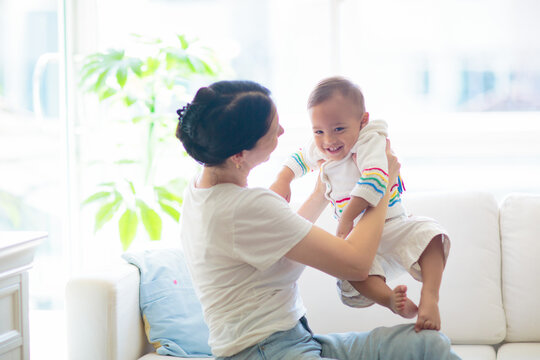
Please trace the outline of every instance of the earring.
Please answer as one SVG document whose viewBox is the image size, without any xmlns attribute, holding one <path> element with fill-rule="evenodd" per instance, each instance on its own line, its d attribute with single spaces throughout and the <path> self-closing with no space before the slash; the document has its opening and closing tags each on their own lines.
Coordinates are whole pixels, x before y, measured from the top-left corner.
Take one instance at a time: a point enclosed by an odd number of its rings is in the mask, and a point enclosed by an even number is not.
<svg viewBox="0 0 540 360">
<path fill-rule="evenodd" d="M 240 169 L 241 166 L 237 163 L 236 164 L 236 169 Z"/>
</svg>

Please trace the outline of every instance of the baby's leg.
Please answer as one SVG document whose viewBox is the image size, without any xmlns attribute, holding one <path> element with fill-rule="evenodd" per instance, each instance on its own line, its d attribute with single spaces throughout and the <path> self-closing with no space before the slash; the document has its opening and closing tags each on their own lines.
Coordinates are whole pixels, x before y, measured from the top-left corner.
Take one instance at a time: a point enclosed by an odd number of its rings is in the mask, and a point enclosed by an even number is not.
<svg viewBox="0 0 540 360">
<path fill-rule="evenodd" d="M 414 331 L 418 332 L 423 329 L 440 330 L 441 323 L 438 305 L 439 297 L 439 290 L 441 283 L 442 275 L 445 265 L 443 245 L 441 235 L 433 238 L 422 254 L 418 261 L 421 270 L 423 286 L 422 287 L 417 320 Z"/>
<path fill-rule="evenodd" d="M 392 290 L 386 283 L 383 277 L 375 275 L 371 275 L 364 281 L 350 281 L 350 284 L 359 292 L 363 295 L 379 304 L 388 308 L 395 313 L 405 318 L 413 318 L 418 313 L 418 308 L 406 295 L 407 287 L 404 285 L 398 285 Z"/>
</svg>

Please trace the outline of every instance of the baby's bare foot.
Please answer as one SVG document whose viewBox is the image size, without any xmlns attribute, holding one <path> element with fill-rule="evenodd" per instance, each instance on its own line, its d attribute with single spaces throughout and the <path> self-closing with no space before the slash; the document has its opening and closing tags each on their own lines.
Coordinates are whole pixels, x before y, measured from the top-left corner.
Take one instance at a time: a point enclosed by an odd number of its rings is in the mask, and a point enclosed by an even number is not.
<svg viewBox="0 0 540 360">
<path fill-rule="evenodd" d="M 418 312 L 418 307 L 406 296 L 407 288 L 405 285 L 399 285 L 394 288 L 390 301 L 390 309 L 395 313 L 405 318 L 413 318 Z"/>
<path fill-rule="evenodd" d="M 438 305 L 438 300 L 436 296 L 427 294 L 428 293 L 422 293 L 419 306 L 418 315 L 417 321 L 415 325 L 415 331 L 418 332 L 424 329 L 435 330 L 440 331 L 441 323 Z"/>
</svg>

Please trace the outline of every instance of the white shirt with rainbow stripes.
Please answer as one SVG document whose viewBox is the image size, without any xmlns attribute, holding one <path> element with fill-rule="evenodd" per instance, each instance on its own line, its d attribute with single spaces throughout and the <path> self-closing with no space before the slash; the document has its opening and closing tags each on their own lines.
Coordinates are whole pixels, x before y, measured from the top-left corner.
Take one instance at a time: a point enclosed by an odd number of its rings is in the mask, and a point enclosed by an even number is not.
<svg viewBox="0 0 540 360">
<path fill-rule="evenodd" d="M 296 177 L 300 177 L 311 171 L 319 169 L 319 161 L 324 160 L 321 170 L 321 179 L 326 185 L 326 197 L 333 204 L 335 216 L 339 218 L 350 199 L 350 195 L 363 198 L 372 206 L 376 206 L 384 194 L 388 185 L 388 166 L 386 154 L 386 139 L 388 135 L 388 127 L 386 122 L 382 120 L 372 120 L 361 130 L 358 139 L 349 153 L 343 159 L 336 161 L 327 159 L 316 146 L 313 139 L 305 150 L 300 149 L 288 158 L 285 165 L 293 171 Z M 402 203 L 400 195 L 404 190 L 400 176 L 398 178 L 398 184 L 392 185 L 387 219 L 407 213 Z M 356 153 L 356 162 L 352 155 Z"/>
</svg>

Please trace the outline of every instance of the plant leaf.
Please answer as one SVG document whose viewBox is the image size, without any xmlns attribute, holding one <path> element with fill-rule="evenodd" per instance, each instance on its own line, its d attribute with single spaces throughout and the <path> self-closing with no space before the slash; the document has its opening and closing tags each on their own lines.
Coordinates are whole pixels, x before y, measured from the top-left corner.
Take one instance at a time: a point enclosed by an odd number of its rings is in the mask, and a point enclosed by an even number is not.
<svg viewBox="0 0 540 360">
<path fill-rule="evenodd" d="M 179 222 L 180 216 L 180 212 L 172 206 L 169 205 L 162 201 L 158 201 L 159 204 L 161 208 L 164 212 L 170 216 L 177 222 Z"/>
<path fill-rule="evenodd" d="M 116 196 L 114 200 L 111 202 L 106 203 L 100 207 L 98 211 L 95 216 L 95 221 L 94 232 L 96 232 L 103 227 L 104 224 L 111 220 L 113 216 L 118 209 L 121 204 L 122 200 L 121 196 Z"/>
<path fill-rule="evenodd" d="M 116 77 L 117 81 L 121 88 L 123 88 L 126 83 L 127 79 L 127 67 L 123 65 L 120 65 L 117 70 L 116 75 Z"/>
<path fill-rule="evenodd" d="M 178 69 L 182 69 L 189 68 L 193 65 L 188 62 L 187 55 L 184 50 L 177 49 L 173 48 L 169 48 L 165 50 L 166 54 L 166 70 Z"/>
<path fill-rule="evenodd" d="M 93 194 L 86 199 L 80 204 L 82 205 L 86 205 L 92 202 L 97 201 L 108 197 L 113 193 L 109 191 L 100 191 Z"/>
<path fill-rule="evenodd" d="M 136 116 L 132 118 L 132 123 L 134 124 L 138 123 L 143 120 L 147 118 L 149 116 L 145 115 L 140 115 L 142 116 Z"/>
<path fill-rule="evenodd" d="M 177 35 L 178 38 L 181 44 L 182 49 L 184 50 L 188 48 L 189 46 L 189 44 L 185 37 L 185 35 Z"/>
<path fill-rule="evenodd" d="M 99 100 L 101 101 L 106 99 L 116 94 L 117 92 L 117 91 L 111 88 L 107 88 L 99 94 Z"/>
<path fill-rule="evenodd" d="M 141 59 L 126 57 L 124 50 L 117 50 L 111 49 L 104 53 L 98 53 L 90 55 L 85 58 L 86 61 L 81 70 L 81 84 L 88 84 L 89 88 L 85 91 L 94 92 L 100 95 L 100 99 L 110 96 L 111 92 L 101 90 L 106 87 L 108 76 L 116 76 L 116 81 L 121 89 L 124 87 L 127 81 L 128 75 L 128 70 L 130 67 L 136 75 L 140 76 L 142 63 Z"/>
<path fill-rule="evenodd" d="M 162 42 L 163 41 L 159 38 L 152 38 L 144 36 L 139 34 L 133 33 L 129 34 L 136 39 L 137 39 L 138 42 L 145 44 L 158 44 Z"/>
<path fill-rule="evenodd" d="M 129 107 L 130 106 L 134 104 L 137 100 L 136 98 L 128 95 L 126 95 L 123 100 L 124 100 L 124 104 Z"/>
<path fill-rule="evenodd" d="M 98 186 L 107 187 L 113 187 L 117 184 L 114 182 L 104 182 L 99 184 L 98 185 Z"/>
<path fill-rule="evenodd" d="M 134 73 L 139 77 L 140 77 L 143 75 L 141 67 L 142 67 L 143 63 L 140 59 L 135 58 L 131 58 L 128 60 L 129 66 L 133 72 Z"/>
<path fill-rule="evenodd" d="M 181 196 L 177 195 L 166 188 L 162 186 L 155 186 L 154 190 L 158 198 L 158 201 L 163 201 L 164 199 L 172 202 L 176 202 L 179 206 L 181 206 L 183 202 L 183 200 Z"/>
<path fill-rule="evenodd" d="M 93 62 L 89 62 L 84 65 L 81 69 L 80 74 L 81 74 L 80 79 L 80 84 L 83 85 L 86 83 L 89 77 L 96 73 L 96 72 L 100 67 L 99 63 Z"/>
<path fill-rule="evenodd" d="M 136 211 L 127 208 L 123 214 L 120 218 L 118 223 L 119 229 L 119 233 L 122 246 L 124 252 L 128 249 L 136 235 L 138 224 L 138 217 Z"/>
<path fill-rule="evenodd" d="M 125 50 L 109 49 L 107 54 L 105 54 L 105 58 L 107 62 L 113 62 L 122 60 L 124 58 Z"/>
<path fill-rule="evenodd" d="M 200 60 L 197 58 L 193 56 L 188 55 L 186 58 L 188 65 L 192 71 L 193 73 L 197 74 L 204 73 L 203 68 L 203 67 Z"/>
<path fill-rule="evenodd" d="M 128 164 L 132 164 L 139 163 L 139 161 L 138 160 L 130 159 L 122 159 L 115 161 L 114 164 L 123 165 Z"/>
<path fill-rule="evenodd" d="M 149 75 L 155 73 L 155 71 L 159 68 L 160 64 L 160 61 L 157 59 L 153 57 L 148 57 L 146 61 L 146 70 L 144 71 L 144 75 Z"/>
<path fill-rule="evenodd" d="M 98 77 L 92 89 L 92 91 L 97 92 L 105 85 L 106 79 L 109 69 L 106 69 L 102 71 Z"/>
<path fill-rule="evenodd" d="M 213 68 L 210 64 L 210 63 L 201 59 L 201 62 L 205 70 L 205 73 L 210 76 L 216 76 L 218 70 Z"/>
<path fill-rule="evenodd" d="M 138 199 L 136 202 L 138 207 L 140 211 L 142 221 L 145 228 L 151 240 L 161 240 L 162 221 L 160 216 L 142 200 Z"/>
<path fill-rule="evenodd" d="M 133 194 L 136 194 L 136 191 L 134 185 L 132 181 L 126 180 L 128 183 Z"/>
</svg>

